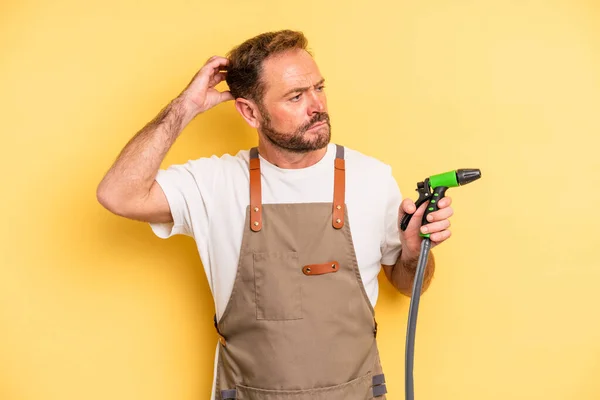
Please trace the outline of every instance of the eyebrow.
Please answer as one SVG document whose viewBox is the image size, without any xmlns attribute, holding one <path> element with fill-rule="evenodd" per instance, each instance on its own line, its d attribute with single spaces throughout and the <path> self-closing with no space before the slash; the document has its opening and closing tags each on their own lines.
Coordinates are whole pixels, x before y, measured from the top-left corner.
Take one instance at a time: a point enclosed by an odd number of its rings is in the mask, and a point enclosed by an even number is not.
<svg viewBox="0 0 600 400">
<path fill-rule="evenodd" d="M 297 87 L 299 88 L 294 88 L 290 90 L 283 95 L 283 97 L 286 97 L 293 93 L 297 92 L 301 93 L 306 91 L 310 89 L 310 87 Z M 325 80 L 323 77 L 319 82 L 318 82 L 313 86 L 315 87 L 319 86 L 323 84 Z"/>
</svg>

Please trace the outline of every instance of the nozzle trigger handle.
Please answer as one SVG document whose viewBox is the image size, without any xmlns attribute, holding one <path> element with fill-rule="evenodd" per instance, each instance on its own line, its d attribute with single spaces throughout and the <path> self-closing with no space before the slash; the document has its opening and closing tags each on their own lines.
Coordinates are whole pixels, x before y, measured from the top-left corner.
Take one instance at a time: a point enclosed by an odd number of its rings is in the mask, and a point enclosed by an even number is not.
<svg viewBox="0 0 600 400">
<path fill-rule="evenodd" d="M 438 210 L 439 209 L 438 202 L 443 198 L 448 187 L 444 186 L 439 186 L 434 189 L 433 194 L 430 201 L 428 206 L 423 214 L 422 225 L 425 225 L 429 223 L 427 219 L 428 215 Z M 420 233 L 420 236 L 425 237 L 429 237 L 429 234 Z"/>
</svg>

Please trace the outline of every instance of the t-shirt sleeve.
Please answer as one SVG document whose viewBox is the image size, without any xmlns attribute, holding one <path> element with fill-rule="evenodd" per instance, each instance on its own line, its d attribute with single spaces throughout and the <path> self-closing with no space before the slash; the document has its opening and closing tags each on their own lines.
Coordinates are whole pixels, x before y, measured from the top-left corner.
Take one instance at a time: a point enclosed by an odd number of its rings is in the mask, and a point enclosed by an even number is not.
<svg viewBox="0 0 600 400">
<path fill-rule="evenodd" d="M 196 238 L 205 237 L 208 231 L 208 208 L 210 204 L 210 195 L 215 177 L 215 172 L 214 160 L 210 159 L 189 160 L 186 164 L 174 165 L 159 171 L 155 179 L 162 189 L 170 206 L 173 222 L 169 223 L 150 223 L 152 231 L 160 238 L 166 239 L 175 235 L 184 235 Z"/>
<path fill-rule="evenodd" d="M 394 265 L 400 253 L 401 245 L 399 234 L 399 223 L 398 219 L 399 209 L 402 200 L 402 196 L 399 187 L 390 170 L 390 173 L 387 179 L 387 196 L 385 200 L 384 234 L 381 249 L 382 257 L 381 264 L 388 265 Z"/>
</svg>

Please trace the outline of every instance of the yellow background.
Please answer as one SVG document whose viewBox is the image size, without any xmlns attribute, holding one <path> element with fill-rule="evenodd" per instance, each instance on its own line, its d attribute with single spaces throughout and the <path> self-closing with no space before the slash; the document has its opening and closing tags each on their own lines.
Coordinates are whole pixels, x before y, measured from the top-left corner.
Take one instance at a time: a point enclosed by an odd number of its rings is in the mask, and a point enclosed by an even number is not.
<svg viewBox="0 0 600 400">
<path fill-rule="evenodd" d="M 96 185 L 126 142 L 187 84 L 205 60 L 260 32 L 284 28 L 304 30 L 326 80 L 334 140 L 390 163 L 404 195 L 414 198 L 416 181 L 455 168 L 482 168 L 483 179 L 447 193 L 454 198 L 453 237 L 437 249 L 438 270 L 433 284 L 421 301 L 416 346 L 415 384 L 417 400 L 568 399 L 600 399 L 600 339 L 598 238 L 600 91 L 600 7 L 595 1 L 346 1 L 342 2 L 226 1 L 3 1 L 0 5 L 0 95 L 2 154 L 2 230 L 0 260 L 0 391 L 1 400 L 207 399 L 210 392 L 215 341 L 212 298 L 192 239 L 179 237 L 165 241 L 155 238 L 147 225 L 112 216 L 95 201 Z M 194 120 L 168 155 L 163 166 L 202 156 L 235 152 L 256 144 L 256 135 L 227 103 Z M 382 356 L 391 400 L 404 399 L 404 349 L 408 299 L 393 291 L 383 277 L 378 312 Z"/>
</svg>

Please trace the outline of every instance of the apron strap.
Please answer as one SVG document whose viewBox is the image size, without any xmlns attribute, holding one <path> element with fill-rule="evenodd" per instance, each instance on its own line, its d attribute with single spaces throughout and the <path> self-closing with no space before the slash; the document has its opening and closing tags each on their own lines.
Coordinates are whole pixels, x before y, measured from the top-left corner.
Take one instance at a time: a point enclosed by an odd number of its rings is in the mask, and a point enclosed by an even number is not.
<svg viewBox="0 0 600 400">
<path fill-rule="evenodd" d="M 252 231 L 257 232 L 261 230 L 262 226 L 262 211 L 261 184 L 260 161 L 258 157 L 258 148 L 255 147 L 250 150 L 249 174 L 250 184 L 250 222 Z"/>
<path fill-rule="evenodd" d="M 340 230 L 344 225 L 345 192 L 345 171 L 344 146 L 336 145 L 337 149 L 336 154 L 334 176 L 333 217 L 332 216 L 333 227 Z"/>
<path fill-rule="evenodd" d="M 258 156 L 258 147 L 250 148 L 249 172 L 250 186 L 250 227 L 252 231 L 257 232 L 261 230 L 262 226 L 262 210 L 260 160 Z M 334 189 L 333 204 L 332 223 L 334 228 L 341 229 L 344 225 L 345 197 L 345 170 L 344 147 L 336 144 L 336 154 L 334 176 Z"/>
<path fill-rule="evenodd" d="M 378 375 L 374 375 L 372 379 L 373 389 L 373 395 L 374 397 L 378 397 L 383 395 L 387 393 L 387 389 L 385 383 L 385 379 L 384 374 L 380 374 Z"/>
</svg>

